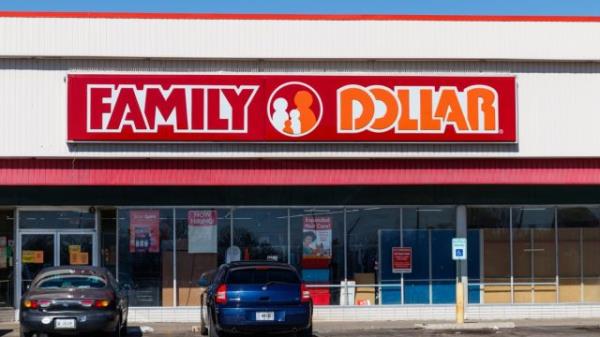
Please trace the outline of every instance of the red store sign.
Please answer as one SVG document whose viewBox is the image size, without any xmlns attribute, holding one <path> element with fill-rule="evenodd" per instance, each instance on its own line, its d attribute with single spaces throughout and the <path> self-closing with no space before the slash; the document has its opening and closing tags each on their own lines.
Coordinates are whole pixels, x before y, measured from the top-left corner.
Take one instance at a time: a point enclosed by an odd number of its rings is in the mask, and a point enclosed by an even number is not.
<svg viewBox="0 0 600 337">
<path fill-rule="evenodd" d="M 68 140 L 75 142 L 148 142 L 423 142 L 516 142 L 516 83 L 514 77 L 382 76 L 304 75 L 178 75 L 70 74 L 68 78 Z"/>
</svg>

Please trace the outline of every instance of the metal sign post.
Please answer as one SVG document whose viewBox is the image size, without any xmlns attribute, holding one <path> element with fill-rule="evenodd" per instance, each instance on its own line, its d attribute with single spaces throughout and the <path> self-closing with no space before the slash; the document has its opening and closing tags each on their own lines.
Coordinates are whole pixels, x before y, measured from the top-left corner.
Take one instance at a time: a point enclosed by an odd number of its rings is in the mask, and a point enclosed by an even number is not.
<svg viewBox="0 0 600 337">
<path fill-rule="evenodd" d="M 452 241 L 452 257 L 456 262 L 456 278 L 456 324 L 463 324 L 465 316 L 465 286 L 463 283 L 463 276 L 462 274 L 463 270 L 462 265 L 467 258 L 467 242 L 466 238 L 454 238 Z"/>
</svg>

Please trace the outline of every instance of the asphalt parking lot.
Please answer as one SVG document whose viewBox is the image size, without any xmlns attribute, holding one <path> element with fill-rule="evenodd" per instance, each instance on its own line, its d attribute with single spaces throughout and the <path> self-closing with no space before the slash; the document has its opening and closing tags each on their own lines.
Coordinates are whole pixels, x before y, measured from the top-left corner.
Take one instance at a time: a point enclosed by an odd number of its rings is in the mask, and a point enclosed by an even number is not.
<svg viewBox="0 0 600 337">
<path fill-rule="evenodd" d="M 341 337 L 345 336 L 360 337 L 380 337 L 403 336 L 410 337 L 414 336 L 431 337 L 456 337 L 460 336 L 471 337 L 526 337 L 544 337 L 548 336 L 567 337 L 577 337 L 600 336 L 600 321 L 585 320 L 579 321 L 553 321 L 516 321 L 516 328 L 512 329 L 467 331 L 427 331 L 414 328 L 416 322 L 332 322 L 315 324 L 315 337 Z M 192 332 L 193 324 L 138 324 L 130 326 L 127 336 L 134 337 L 201 337 L 199 333 Z M 0 337 L 19 337 L 18 325 L 13 323 L 0 324 Z"/>
</svg>

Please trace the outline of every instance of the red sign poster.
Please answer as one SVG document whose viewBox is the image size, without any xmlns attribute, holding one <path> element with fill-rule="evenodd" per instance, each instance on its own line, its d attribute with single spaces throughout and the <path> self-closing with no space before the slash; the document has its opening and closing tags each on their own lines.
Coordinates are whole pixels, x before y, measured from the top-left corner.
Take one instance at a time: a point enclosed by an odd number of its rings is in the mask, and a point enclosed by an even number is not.
<svg viewBox="0 0 600 337">
<path fill-rule="evenodd" d="M 315 142 L 474 142 L 482 143 L 517 142 L 515 77 L 471 76 L 293 75 L 208 75 L 92 74 L 70 74 L 68 78 L 68 140 L 72 142 Z"/>
<path fill-rule="evenodd" d="M 392 247 L 392 273 L 412 273 L 412 247 Z"/>
<path fill-rule="evenodd" d="M 159 228 L 160 220 L 159 210 L 130 210 L 130 242 L 129 249 L 132 253 L 137 252 L 158 253 L 160 250 L 159 239 L 160 241 L 160 232 Z"/>
<path fill-rule="evenodd" d="M 303 252 L 302 265 L 304 268 L 313 269 L 326 268 L 329 266 L 332 256 L 332 218 L 328 216 L 305 216 L 303 219 L 303 239 L 302 243 Z"/>
</svg>

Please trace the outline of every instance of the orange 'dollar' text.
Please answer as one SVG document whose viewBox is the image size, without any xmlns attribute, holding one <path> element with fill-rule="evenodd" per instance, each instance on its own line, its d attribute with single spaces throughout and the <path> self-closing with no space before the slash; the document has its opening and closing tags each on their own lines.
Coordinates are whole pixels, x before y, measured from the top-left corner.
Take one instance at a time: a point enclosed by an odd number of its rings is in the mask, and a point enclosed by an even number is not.
<svg viewBox="0 0 600 337">
<path fill-rule="evenodd" d="M 458 133 L 498 133 L 498 94 L 494 88 L 483 85 L 476 85 L 470 86 L 461 91 L 454 87 L 440 87 L 398 86 L 393 89 L 383 86 L 375 85 L 366 87 L 357 85 L 347 85 L 337 90 L 337 127 L 339 133 L 358 133 L 366 131 L 377 132 L 386 132 L 392 130 L 396 133 L 444 133 L 448 127 L 452 127 Z"/>
</svg>

